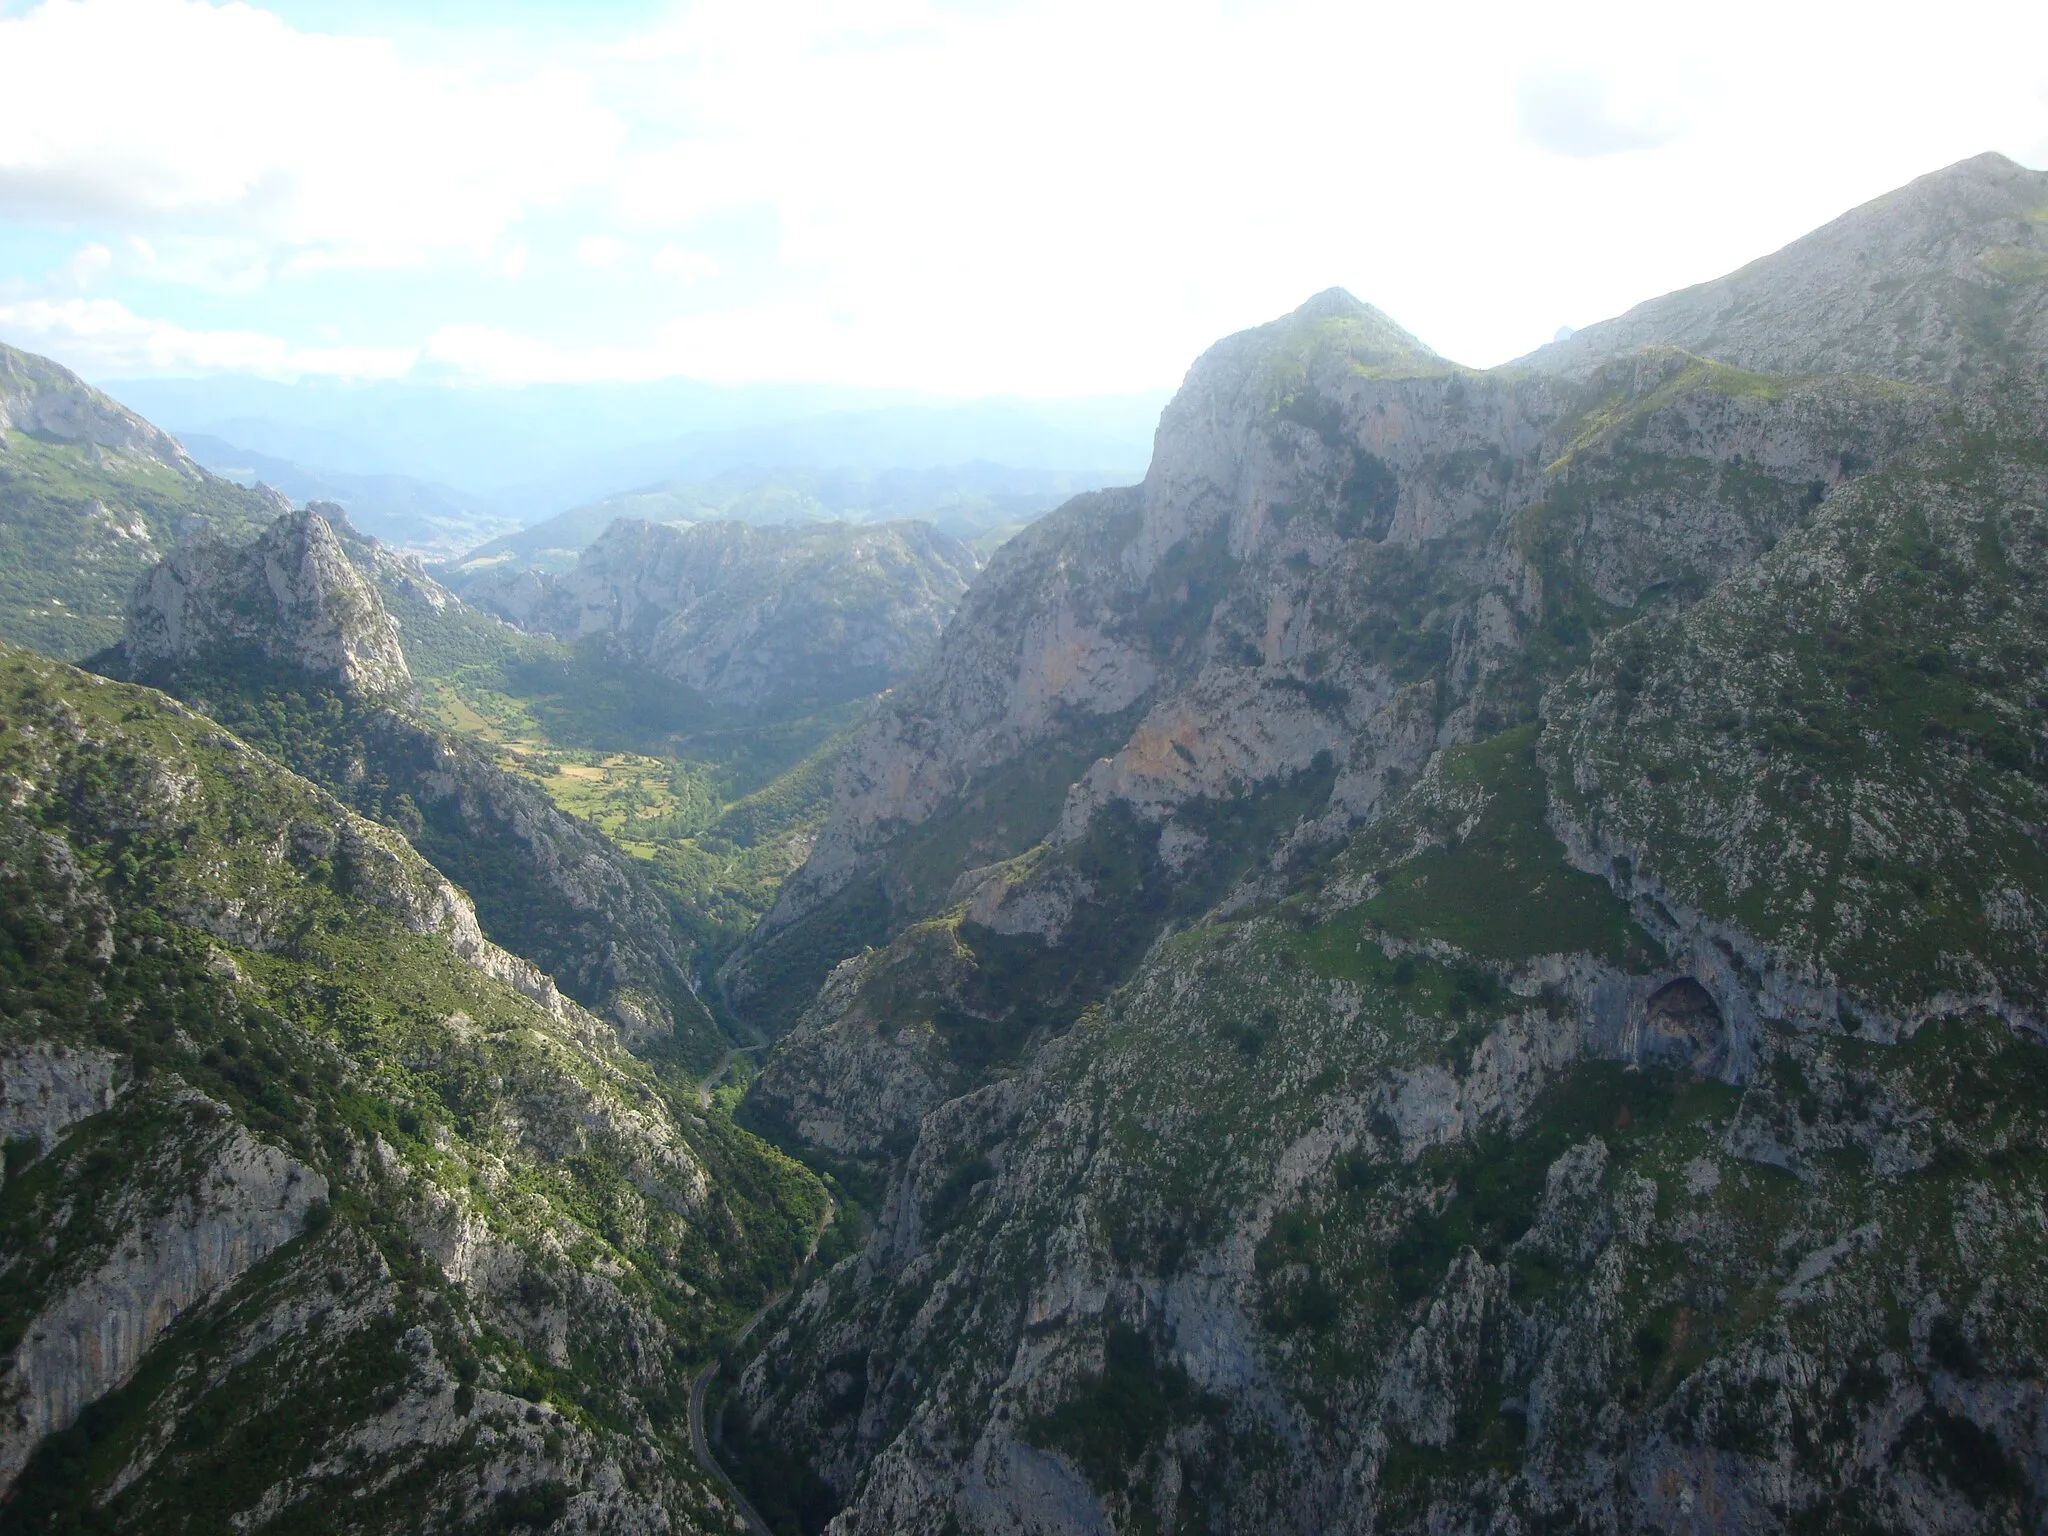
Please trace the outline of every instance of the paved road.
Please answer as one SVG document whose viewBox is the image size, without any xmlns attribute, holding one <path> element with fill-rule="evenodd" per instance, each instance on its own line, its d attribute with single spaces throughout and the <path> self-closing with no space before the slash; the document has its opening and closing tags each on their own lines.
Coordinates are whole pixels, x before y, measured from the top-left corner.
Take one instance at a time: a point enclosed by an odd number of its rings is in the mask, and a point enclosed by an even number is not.
<svg viewBox="0 0 2048 1536">
<path fill-rule="evenodd" d="M 698 1088 L 702 1107 L 709 1107 L 713 1088 L 730 1069 L 737 1055 L 764 1049 L 764 1045 L 756 1044 L 743 1047 L 729 1048 L 718 1060 L 710 1071 L 700 1081 Z"/>
<path fill-rule="evenodd" d="M 704 1403 L 709 1384 L 719 1369 L 719 1363 L 715 1359 L 697 1375 L 692 1384 L 689 1405 L 689 1430 L 692 1453 L 701 1467 L 712 1476 L 742 1517 L 753 1536 L 775 1536 L 728 1476 L 711 1451 L 704 1425 Z M 740 1336 L 742 1340 L 766 1311 L 782 1299 L 783 1292 L 774 1297 L 748 1324 Z"/>
<path fill-rule="evenodd" d="M 753 1536 L 775 1536 L 714 1457 L 705 1428 L 704 1409 L 708 1387 L 721 1366 L 715 1357 L 693 1380 L 689 1403 L 689 1433 L 692 1452 L 699 1465 L 716 1480 L 742 1517 Z M 805 1283 L 824 1232 L 836 1214 L 836 1203 L 828 1203 L 804 1260 L 790 1287 L 773 1295 L 752 1315 L 734 1338 L 734 1346 L 743 1343 L 769 1312 Z M 731 1051 L 706 1080 L 706 1092 L 710 1082 L 730 1064 Z"/>
</svg>

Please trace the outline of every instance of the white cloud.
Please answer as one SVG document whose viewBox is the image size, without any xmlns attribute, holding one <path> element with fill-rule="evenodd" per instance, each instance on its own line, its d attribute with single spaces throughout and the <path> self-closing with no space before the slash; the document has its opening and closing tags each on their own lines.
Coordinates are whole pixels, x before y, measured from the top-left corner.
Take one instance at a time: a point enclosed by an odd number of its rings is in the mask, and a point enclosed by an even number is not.
<svg viewBox="0 0 2048 1536">
<path fill-rule="evenodd" d="M 1668 101 L 1652 96 L 1628 100 L 1610 82 L 1583 70 L 1534 73 L 1519 83 L 1516 96 L 1518 128 L 1522 137 L 1536 146 L 1568 157 L 1583 158 L 1661 147 L 1680 137 L 1686 125 Z"/>
<path fill-rule="evenodd" d="M 0 214 L 29 219 L 118 222 L 135 228 L 231 237 L 252 246 L 329 262 L 402 265 L 447 252 L 482 253 L 509 224 L 604 174 L 623 131 L 615 118 L 591 101 L 587 79 L 546 66 L 521 79 L 496 81 L 409 62 L 386 40 L 301 33 L 253 6 L 185 0 L 50 0 L 31 12 L 0 20 Z"/>
<path fill-rule="evenodd" d="M 362 347 L 296 347 L 278 337 L 245 330 L 198 330 L 140 316 L 113 299 L 33 299 L 0 304 L 0 331 L 14 344 L 51 355 L 88 376 L 234 372 L 283 378 L 324 375 L 371 379 L 399 377 L 411 371 L 419 355 L 414 349 Z"/>
<path fill-rule="evenodd" d="M 575 250 L 577 261 L 602 271 L 612 271 L 631 255 L 630 248 L 618 238 L 607 235 L 590 235 L 578 240 Z"/>
<path fill-rule="evenodd" d="M 172 228 L 155 240 L 135 239 L 130 242 L 135 272 L 151 281 L 184 286 L 214 294 L 247 294 L 265 286 L 277 265 L 275 252 L 244 236 L 182 233 Z M 301 251 L 299 258 L 312 253 Z"/>
<path fill-rule="evenodd" d="M 424 369 L 461 377 L 801 377 L 947 390 L 1104 391 L 1169 383 L 1207 342 L 1340 282 L 1459 359 L 1493 363 L 1644 297 L 1725 271 L 1911 176 L 1989 147 L 2048 156 L 2048 8 L 2015 0 L 1952 0 L 1938 29 L 1887 5 L 1727 0 L 1712 20 L 1610 0 L 1426 8 L 1380 0 L 1023 0 L 991 7 L 937 0 L 693 0 L 639 35 L 517 50 L 442 48 L 430 64 L 384 40 L 302 35 L 260 10 L 188 0 L 55 0 L 0 27 L 0 218 L 81 221 L 117 254 L 91 291 L 116 294 L 132 265 L 159 285 L 146 309 L 179 285 L 231 296 L 267 282 L 265 324 L 307 338 L 337 319 L 402 314 Z M 454 310 L 414 301 L 404 264 L 448 261 L 509 282 L 470 284 Z M 291 322 L 280 276 L 328 308 Z"/>
<path fill-rule="evenodd" d="M 685 285 L 691 284 L 717 276 L 722 270 L 719 262 L 709 254 L 672 243 L 663 245 L 651 259 L 653 270 L 670 274 Z"/>
<path fill-rule="evenodd" d="M 76 251 L 65 264 L 63 270 L 63 279 L 75 288 L 84 289 L 109 270 L 113 263 L 113 254 L 108 247 L 97 242 L 89 242 Z"/>
</svg>

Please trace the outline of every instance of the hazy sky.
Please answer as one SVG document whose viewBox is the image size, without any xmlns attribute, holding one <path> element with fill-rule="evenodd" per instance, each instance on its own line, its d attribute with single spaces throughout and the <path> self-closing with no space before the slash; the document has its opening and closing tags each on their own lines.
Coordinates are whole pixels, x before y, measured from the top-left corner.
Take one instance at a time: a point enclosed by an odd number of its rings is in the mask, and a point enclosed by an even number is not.
<svg viewBox="0 0 2048 1536">
<path fill-rule="evenodd" d="M 879 0 L 875 3 L 286 0 L 264 6 L 184 0 L 0 0 L 0 339 L 54 355 L 96 377 L 213 371 L 498 380 L 655 377 L 814 380 L 964 393 L 1085 394 L 1172 385 L 1203 345 L 1341 283 L 1458 360 L 1489 365 L 1643 298 L 1724 271 L 1913 176 L 1989 148 L 2048 167 L 2048 3 L 1596 5 L 1162 0 Z"/>
</svg>

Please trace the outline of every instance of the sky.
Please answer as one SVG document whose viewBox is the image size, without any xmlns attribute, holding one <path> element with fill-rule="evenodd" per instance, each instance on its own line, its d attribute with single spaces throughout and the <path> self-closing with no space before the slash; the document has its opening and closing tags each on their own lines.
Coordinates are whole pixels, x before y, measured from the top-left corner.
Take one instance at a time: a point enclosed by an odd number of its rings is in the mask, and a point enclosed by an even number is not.
<svg viewBox="0 0 2048 1536">
<path fill-rule="evenodd" d="M 1209 342 L 1341 284 L 1456 360 L 1488 366 L 1640 300 L 1726 271 L 1915 176 L 1987 149 L 2048 168 L 2048 4 L 1952 0 L 1942 6 L 1731 1 L 1710 7 L 1279 0 L 490 0 L 283 0 L 267 5 L 181 0 L 0 0 L 0 340 L 54 356 L 96 379 L 219 374 L 491 384 L 663 378 L 815 382 L 952 395 L 1084 396 L 1171 387 Z"/>
</svg>

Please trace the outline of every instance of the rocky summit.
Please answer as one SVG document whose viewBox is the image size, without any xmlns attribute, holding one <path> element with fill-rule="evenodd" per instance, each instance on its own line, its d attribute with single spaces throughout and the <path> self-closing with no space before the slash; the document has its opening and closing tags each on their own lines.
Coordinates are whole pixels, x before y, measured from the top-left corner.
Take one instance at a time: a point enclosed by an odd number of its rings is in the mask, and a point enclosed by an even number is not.
<svg viewBox="0 0 2048 1536">
<path fill-rule="evenodd" d="M 176 671 L 253 659 L 307 674 L 363 698 L 387 698 L 408 692 L 412 679 L 398 639 L 398 626 L 386 614 L 371 584 L 354 569 L 329 523 L 315 510 L 281 516 L 250 544 L 240 547 L 216 536 L 190 540 L 149 571 L 130 599 L 121 647 L 127 666 L 139 676 L 167 676 Z"/>
<path fill-rule="evenodd" d="M 0 659 L 0 1524 L 25 1530 L 1030 1533 L 2040 1532 L 2048 1510 L 2048 513 L 2048 177 L 1987 155 L 1923 178 L 1754 263 L 1487 372 L 1458 365 L 1341 289 L 1209 349 L 1164 412 L 1143 483 L 1079 497 L 977 560 L 923 526 L 612 525 L 569 574 L 466 575 L 461 596 L 320 508 L 208 519 L 127 560 L 139 580 L 89 674 L 17 647 Z M 77 497 L 183 470 L 89 400 L 7 417 L 6 452 L 67 481 L 6 527 L 86 528 Z M 35 643 L 43 617 L 19 607 L 0 631 Z M 1 377 L 72 389 L 33 359 Z"/>
</svg>

